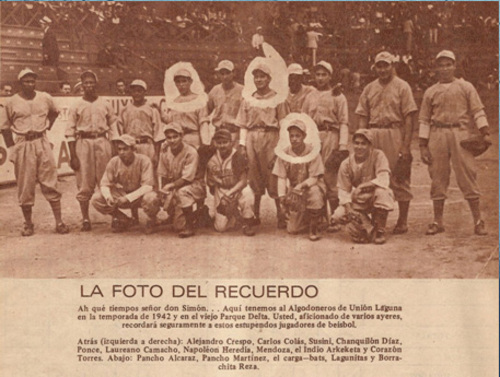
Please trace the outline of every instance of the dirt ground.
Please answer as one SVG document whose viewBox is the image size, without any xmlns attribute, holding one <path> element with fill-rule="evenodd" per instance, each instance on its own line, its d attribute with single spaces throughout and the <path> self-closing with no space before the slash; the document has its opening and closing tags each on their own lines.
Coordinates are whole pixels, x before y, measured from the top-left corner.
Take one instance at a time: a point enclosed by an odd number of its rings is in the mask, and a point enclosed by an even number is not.
<svg viewBox="0 0 500 377">
<path fill-rule="evenodd" d="M 401 236 L 390 236 L 387 243 L 381 246 L 352 244 L 344 231 L 336 234 L 324 234 L 320 241 L 314 243 L 307 240 L 307 235 L 291 236 L 275 227 L 274 202 L 268 199 L 263 201 L 263 222 L 254 238 L 249 238 L 236 231 L 225 234 L 218 234 L 208 229 L 200 230 L 194 238 L 180 239 L 169 230 L 146 236 L 139 226 L 124 234 L 113 234 L 110 230 L 110 219 L 92 210 L 93 232 L 81 234 L 78 202 L 74 199 L 76 192 L 74 176 L 61 177 L 64 219 L 71 228 L 69 235 L 55 235 L 50 208 L 38 189 L 34 215 L 36 234 L 26 239 L 19 234 L 23 222 L 21 212 L 16 201 L 16 187 L 0 189 L 0 277 L 7 278 L 274 278 L 314 279 L 335 278 L 498 278 L 498 144 L 477 159 L 479 183 L 483 194 L 482 207 L 489 234 L 486 238 L 473 235 L 472 220 L 467 206 L 453 179 L 445 209 L 446 232 L 435 236 L 424 236 L 427 225 L 432 219 L 432 208 L 429 196 L 429 179 L 426 167 L 420 162 L 418 151 L 414 151 L 415 160 L 412 177 L 414 194 L 409 220 L 410 232 Z M 389 214 L 388 229 L 393 228 L 397 215 L 397 211 Z"/>
</svg>

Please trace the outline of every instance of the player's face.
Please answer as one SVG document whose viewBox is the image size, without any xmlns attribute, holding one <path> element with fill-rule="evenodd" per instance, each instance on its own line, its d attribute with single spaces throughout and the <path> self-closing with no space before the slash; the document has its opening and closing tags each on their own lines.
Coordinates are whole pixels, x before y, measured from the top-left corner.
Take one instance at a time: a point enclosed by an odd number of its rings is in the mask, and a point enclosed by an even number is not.
<svg viewBox="0 0 500 377">
<path fill-rule="evenodd" d="M 181 96 L 182 95 L 187 95 L 190 93 L 190 89 L 192 81 L 192 79 L 187 77 L 182 76 L 178 76 L 174 78 L 174 80 L 175 84 Z"/>
<path fill-rule="evenodd" d="M 85 77 L 82 82 L 83 92 L 84 90 L 84 95 L 90 96 L 94 96 L 96 92 L 96 83 L 97 85 L 95 78 L 91 76 L 85 76 Z"/>
<path fill-rule="evenodd" d="M 170 147 L 174 149 L 180 145 L 182 141 L 182 135 L 181 135 L 174 131 L 167 131 L 166 136 L 166 140 L 169 146 Z"/>
<path fill-rule="evenodd" d="M 294 74 L 290 74 L 288 78 L 288 82 L 290 90 L 293 93 L 297 93 L 300 89 L 303 82 L 303 76 L 301 75 Z"/>
<path fill-rule="evenodd" d="M 64 94 L 69 94 L 71 93 L 71 89 L 70 85 L 65 84 L 61 89 L 61 93 Z"/>
<path fill-rule="evenodd" d="M 231 71 L 224 69 L 222 69 L 218 71 L 218 75 L 220 80 L 222 84 L 229 84 L 233 81 L 234 77 L 234 73 Z"/>
<path fill-rule="evenodd" d="M 330 73 L 325 69 L 321 68 L 317 68 L 315 72 L 315 78 L 316 84 L 319 89 L 322 89 L 328 87 L 330 83 L 331 77 Z"/>
<path fill-rule="evenodd" d="M 301 146 L 304 142 L 305 136 L 306 136 L 300 129 L 293 127 L 289 129 L 289 138 L 292 148 L 295 148 Z"/>
<path fill-rule="evenodd" d="M 232 145 L 231 141 L 226 139 L 219 138 L 214 140 L 215 147 L 218 149 L 221 154 L 225 154 L 230 153 L 231 149 L 232 149 Z"/>
<path fill-rule="evenodd" d="M 133 161 L 134 157 L 133 148 L 121 142 L 119 142 L 117 146 L 117 149 L 118 155 L 122 162 L 126 165 L 130 165 Z"/>
<path fill-rule="evenodd" d="M 257 89 L 264 89 L 268 87 L 270 83 L 271 79 L 268 75 L 258 70 L 254 72 L 254 82 Z"/>
<path fill-rule="evenodd" d="M 35 77 L 31 75 L 27 75 L 20 80 L 21 86 L 22 91 L 26 94 L 33 94 L 35 90 L 36 82 L 36 81 Z"/>
<path fill-rule="evenodd" d="M 116 89 L 118 94 L 125 94 L 125 91 L 126 87 L 124 82 L 120 82 L 116 83 Z"/>
<path fill-rule="evenodd" d="M 361 136 L 356 136 L 353 141 L 353 146 L 355 158 L 358 160 L 364 161 L 368 156 L 370 149 L 370 144 L 368 140 Z"/>
<path fill-rule="evenodd" d="M 436 62 L 437 66 L 437 72 L 439 76 L 439 81 L 446 82 L 448 82 L 452 80 L 454 76 L 456 68 L 456 64 L 455 63 L 452 59 L 446 58 L 441 58 Z"/>
<path fill-rule="evenodd" d="M 142 103 L 144 100 L 146 92 L 146 90 L 140 86 L 132 86 L 130 92 L 134 102 L 137 103 Z"/>
<path fill-rule="evenodd" d="M 393 71 L 393 69 L 392 64 L 386 63 L 388 62 L 379 61 L 375 66 L 375 70 L 380 80 L 385 81 L 390 79 L 392 75 Z"/>
</svg>

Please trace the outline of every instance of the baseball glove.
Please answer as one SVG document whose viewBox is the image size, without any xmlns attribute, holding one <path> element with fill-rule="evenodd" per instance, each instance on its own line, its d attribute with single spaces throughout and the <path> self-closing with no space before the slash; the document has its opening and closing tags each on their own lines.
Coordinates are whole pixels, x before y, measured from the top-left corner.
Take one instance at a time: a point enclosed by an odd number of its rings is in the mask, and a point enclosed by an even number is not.
<svg viewBox="0 0 500 377">
<path fill-rule="evenodd" d="M 349 156 L 349 151 L 345 150 L 339 151 L 341 150 L 334 150 L 330 155 L 327 160 L 325 164 L 326 169 L 334 172 L 338 172 L 339 169 L 342 162 L 343 161 Z"/>
<path fill-rule="evenodd" d="M 405 180 L 409 180 L 411 176 L 411 166 L 413 158 L 410 153 L 408 158 L 402 157 L 404 156 L 399 156 L 394 169 L 393 174 L 397 182 L 404 182 Z"/>
<path fill-rule="evenodd" d="M 223 196 L 219 204 L 216 209 L 218 213 L 228 218 L 233 217 L 238 214 L 238 203 L 237 199 L 229 196 Z"/>
<path fill-rule="evenodd" d="M 366 213 L 358 211 L 352 210 L 347 214 L 348 223 L 346 228 L 353 242 L 358 243 L 370 243 L 372 239 L 373 231 L 373 226 L 370 219 Z"/>
<path fill-rule="evenodd" d="M 486 151 L 489 147 L 491 144 L 491 142 L 484 140 L 484 138 L 480 135 L 474 135 L 476 136 L 471 136 L 470 138 L 463 140 L 460 143 L 461 147 L 465 149 L 471 153 L 475 157 L 480 155 Z"/>
<path fill-rule="evenodd" d="M 306 205 L 306 201 L 305 197 L 304 192 L 300 190 L 292 189 L 287 194 L 284 199 L 284 203 L 283 204 L 287 212 L 300 212 L 305 211 Z"/>
</svg>

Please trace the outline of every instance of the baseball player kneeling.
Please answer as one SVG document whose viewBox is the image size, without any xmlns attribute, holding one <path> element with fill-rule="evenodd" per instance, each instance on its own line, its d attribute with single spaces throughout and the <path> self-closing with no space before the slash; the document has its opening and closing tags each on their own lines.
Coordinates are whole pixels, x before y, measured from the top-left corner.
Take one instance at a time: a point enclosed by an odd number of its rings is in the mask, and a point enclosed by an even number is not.
<svg viewBox="0 0 500 377">
<path fill-rule="evenodd" d="M 214 140 L 217 151 L 210 159 L 207 166 L 207 183 L 214 196 L 214 208 L 216 208 L 214 226 L 216 231 L 223 232 L 234 227 L 239 217 L 243 219 L 243 233 L 248 236 L 252 236 L 256 234 L 252 227 L 254 222 L 254 202 L 255 198 L 253 192 L 247 183 L 247 177 L 248 167 L 246 159 L 237 151 L 232 146 L 232 136 L 230 131 L 223 129 L 218 129 L 214 135 Z"/>
<path fill-rule="evenodd" d="M 113 232 L 118 232 L 125 231 L 134 221 L 120 210 L 127 208 L 138 209 L 141 204 L 141 198 L 153 189 L 154 183 L 153 165 L 149 157 L 135 152 L 136 139 L 130 135 L 124 134 L 115 139 L 118 156 L 113 157 L 107 165 L 100 184 L 100 192 L 97 192 L 92 198 L 92 204 L 97 211 L 104 214 L 112 215 L 113 219 L 111 224 Z"/>
<path fill-rule="evenodd" d="M 278 155 L 272 174 L 278 177 L 278 194 L 283 211 L 287 214 L 287 231 L 291 234 L 296 234 L 309 226 L 309 239 L 315 241 L 320 239 L 318 225 L 324 213 L 326 187 L 323 180 L 324 166 L 319 153 L 309 162 L 300 162 L 300 157 L 310 155 L 313 149 L 312 145 L 304 142 L 307 135 L 307 126 L 301 119 L 293 119 L 286 128 L 289 134 L 290 145 L 283 150 L 286 155 L 296 158 L 296 162 L 291 159 L 286 160 Z M 290 183 L 287 188 L 287 179 Z"/>
<path fill-rule="evenodd" d="M 158 223 L 157 215 L 162 207 L 172 221 L 174 227 L 179 233 L 179 238 L 186 238 L 194 235 L 195 214 L 192 209 L 196 202 L 204 199 L 206 194 L 204 182 L 196 176 L 199 160 L 198 154 L 195 148 L 183 141 L 183 130 L 181 125 L 177 123 L 170 123 L 164 127 L 167 143 L 163 145 L 157 170 L 160 190 L 156 192 L 151 192 L 145 195 L 142 203 L 144 211 L 150 218 L 147 228 L 147 232 L 152 232 Z"/>
<path fill-rule="evenodd" d="M 380 150 L 373 148 L 373 137 L 371 131 L 367 129 L 359 129 L 353 136 L 353 145 L 354 153 L 341 163 L 338 175 L 338 182 L 340 206 L 334 213 L 334 221 L 348 223 L 347 228 L 354 242 L 359 243 L 369 243 L 382 244 L 386 242 L 385 229 L 388 212 L 394 209 L 394 196 L 392 191 L 389 187 L 390 179 L 390 172 L 389 163 L 384 153 Z"/>
</svg>

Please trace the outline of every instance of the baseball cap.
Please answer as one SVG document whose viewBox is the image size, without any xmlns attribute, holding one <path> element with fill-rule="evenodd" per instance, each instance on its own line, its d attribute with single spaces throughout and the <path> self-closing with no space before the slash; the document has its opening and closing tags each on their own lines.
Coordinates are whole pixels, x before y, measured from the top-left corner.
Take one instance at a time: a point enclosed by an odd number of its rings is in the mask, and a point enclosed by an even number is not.
<svg viewBox="0 0 500 377">
<path fill-rule="evenodd" d="M 183 77 L 192 78 L 191 72 L 188 70 L 183 68 L 178 70 L 177 70 L 174 75 L 174 79 L 176 77 Z"/>
<path fill-rule="evenodd" d="M 97 75 L 91 70 L 85 70 L 80 76 L 80 78 L 82 81 L 83 82 L 84 77 L 87 76 L 93 76 L 96 82 L 98 81 Z"/>
<path fill-rule="evenodd" d="M 359 129 L 354 133 L 353 137 L 353 141 L 357 135 L 364 137 L 370 144 L 373 144 L 373 137 L 372 132 L 368 129 Z"/>
<path fill-rule="evenodd" d="M 256 30 L 262 30 L 263 29 L 262 26 L 257 26 Z"/>
<path fill-rule="evenodd" d="M 271 76 L 271 71 L 269 67 L 265 64 L 264 63 L 260 63 L 256 65 L 252 71 L 252 74 L 255 74 L 256 71 L 260 71 L 264 73 L 269 76 Z"/>
<path fill-rule="evenodd" d="M 163 128 L 163 132 L 165 133 L 170 130 L 182 135 L 183 134 L 183 130 L 181 125 L 175 122 L 173 122 L 166 124 Z"/>
<path fill-rule="evenodd" d="M 21 80 L 24 76 L 28 75 L 32 75 L 36 77 L 35 78 L 39 76 L 34 72 L 34 71 L 29 68 L 25 68 L 19 72 L 18 77 L 17 75 L 18 80 Z"/>
<path fill-rule="evenodd" d="M 225 129 L 218 129 L 215 133 L 213 137 L 215 140 L 219 139 L 231 141 L 232 139 L 230 131 L 229 131 Z"/>
<path fill-rule="evenodd" d="M 128 146 L 135 146 L 136 142 L 135 138 L 128 134 L 123 134 L 119 136 L 119 137 L 115 139 L 115 141 L 119 141 L 123 143 Z"/>
<path fill-rule="evenodd" d="M 378 53 L 375 58 L 375 64 L 377 64 L 379 62 L 385 62 L 389 64 L 392 64 L 394 60 L 394 56 L 390 53 L 386 51 L 381 51 L 383 52 Z"/>
<path fill-rule="evenodd" d="M 448 50 L 443 50 L 437 54 L 436 59 L 437 60 L 441 58 L 448 58 L 454 61 L 456 61 L 456 59 L 455 55 L 452 51 Z"/>
<path fill-rule="evenodd" d="M 137 86 L 141 87 L 145 90 L 147 90 L 147 85 L 143 80 L 137 79 L 135 81 L 134 79 L 130 85 L 129 85 L 130 87 Z"/>
<path fill-rule="evenodd" d="M 290 129 L 294 127 L 297 128 L 305 134 L 307 134 L 307 129 L 306 125 L 302 120 L 296 119 L 295 118 L 287 127 L 288 132 Z"/>
<path fill-rule="evenodd" d="M 321 61 L 317 63 L 315 67 L 317 67 L 315 68 L 321 67 L 325 69 L 331 74 L 333 73 L 333 69 L 330 63 L 329 63 L 325 61 Z"/>
<path fill-rule="evenodd" d="M 299 75 L 303 75 L 304 71 L 301 65 L 297 63 L 293 63 L 289 65 L 287 69 L 289 75 L 294 74 Z"/>
<path fill-rule="evenodd" d="M 223 60 L 219 62 L 217 67 L 215 70 L 215 71 L 219 71 L 223 69 L 227 70 L 232 72 L 234 69 L 234 65 L 231 61 L 227 60 Z"/>
</svg>

